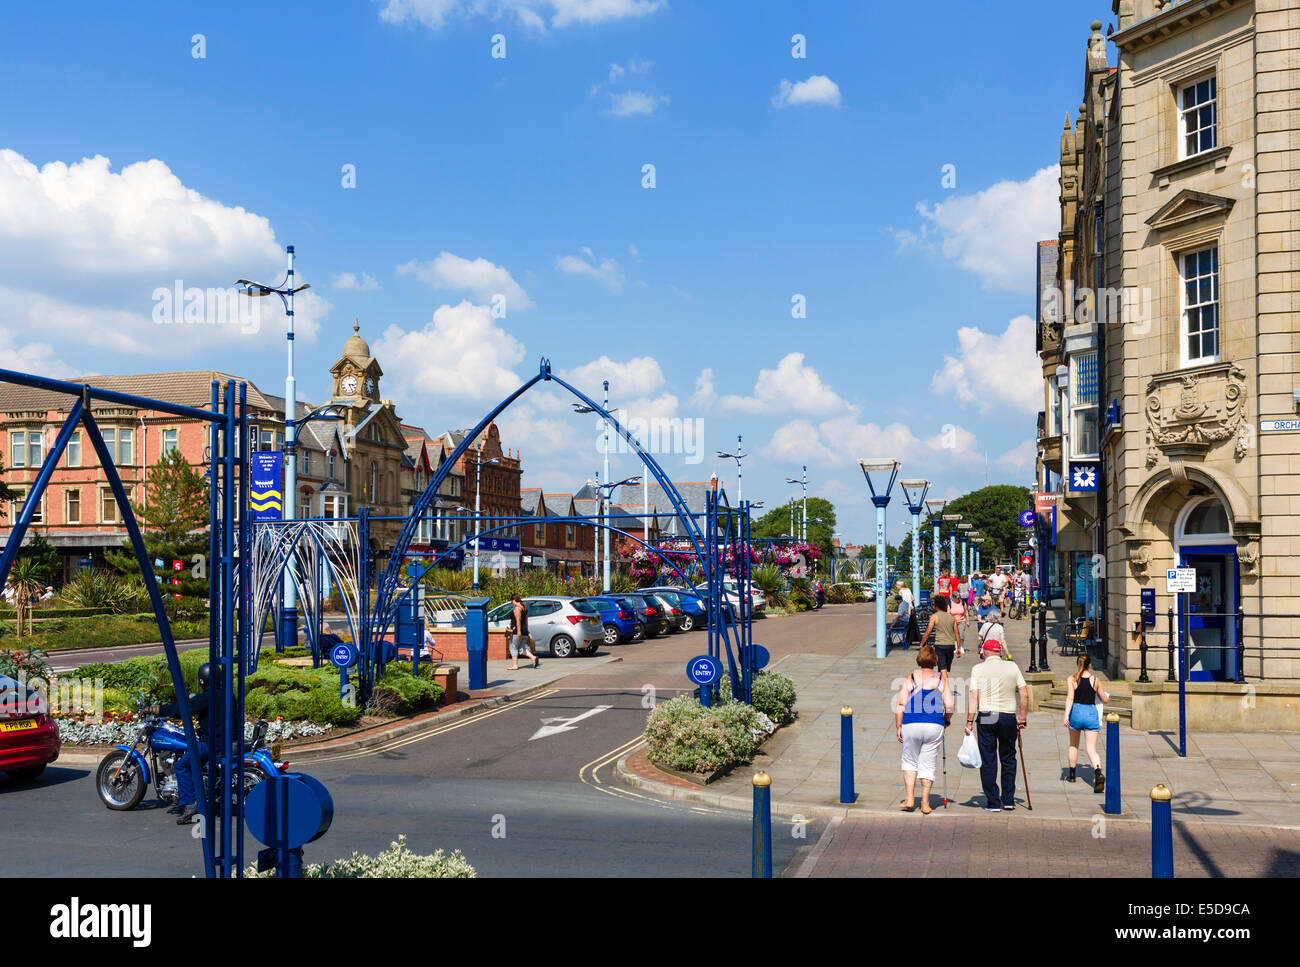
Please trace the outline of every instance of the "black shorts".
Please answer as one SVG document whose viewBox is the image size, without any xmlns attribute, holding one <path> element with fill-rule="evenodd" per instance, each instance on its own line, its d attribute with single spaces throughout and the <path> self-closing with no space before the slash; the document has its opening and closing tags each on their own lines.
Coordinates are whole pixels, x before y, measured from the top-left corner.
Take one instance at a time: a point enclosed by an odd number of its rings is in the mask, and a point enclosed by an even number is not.
<svg viewBox="0 0 1300 967">
<path fill-rule="evenodd" d="M 956 645 L 949 645 L 947 646 L 935 646 L 937 658 L 937 671 L 951 671 L 956 649 Z"/>
</svg>

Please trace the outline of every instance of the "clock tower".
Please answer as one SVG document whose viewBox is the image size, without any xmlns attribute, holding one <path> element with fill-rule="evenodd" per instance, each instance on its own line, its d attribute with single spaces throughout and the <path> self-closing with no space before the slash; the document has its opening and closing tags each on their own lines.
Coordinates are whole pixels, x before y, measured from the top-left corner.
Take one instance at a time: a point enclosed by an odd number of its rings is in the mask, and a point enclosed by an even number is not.
<svg viewBox="0 0 1300 967">
<path fill-rule="evenodd" d="M 343 355 L 333 366 L 330 371 L 334 378 L 332 403 L 362 407 L 380 401 L 379 386 L 382 370 L 376 360 L 371 356 L 369 344 L 359 336 L 359 321 L 354 319 L 354 334 L 345 345 Z"/>
</svg>

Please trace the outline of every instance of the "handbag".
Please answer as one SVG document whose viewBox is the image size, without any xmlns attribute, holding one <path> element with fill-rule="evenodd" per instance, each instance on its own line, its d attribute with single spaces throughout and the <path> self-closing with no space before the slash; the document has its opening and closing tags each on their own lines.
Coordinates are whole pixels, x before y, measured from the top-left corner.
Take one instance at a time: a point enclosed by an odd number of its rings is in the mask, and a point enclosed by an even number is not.
<svg viewBox="0 0 1300 967">
<path fill-rule="evenodd" d="M 980 768 L 982 764 L 982 757 L 979 750 L 977 741 L 973 733 L 965 735 L 958 753 L 958 760 L 961 765 L 968 768 Z"/>
</svg>

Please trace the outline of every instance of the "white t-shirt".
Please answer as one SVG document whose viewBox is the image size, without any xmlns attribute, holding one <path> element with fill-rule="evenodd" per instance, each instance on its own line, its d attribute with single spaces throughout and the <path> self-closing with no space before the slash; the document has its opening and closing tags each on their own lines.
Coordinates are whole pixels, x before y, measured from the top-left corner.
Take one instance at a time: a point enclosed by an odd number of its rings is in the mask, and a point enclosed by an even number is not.
<svg viewBox="0 0 1300 967">
<path fill-rule="evenodd" d="M 1000 591 L 1007 585 L 1009 578 L 1001 572 L 998 572 L 990 579 L 992 586 L 995 590 Z"/>
<path fill-rule="evenodd" d="M 900 599 L 905 602 L 910 606 L 914 603 L 913 594 L 908 587 L 904 586 L 899 591 Z"/>
</svg>

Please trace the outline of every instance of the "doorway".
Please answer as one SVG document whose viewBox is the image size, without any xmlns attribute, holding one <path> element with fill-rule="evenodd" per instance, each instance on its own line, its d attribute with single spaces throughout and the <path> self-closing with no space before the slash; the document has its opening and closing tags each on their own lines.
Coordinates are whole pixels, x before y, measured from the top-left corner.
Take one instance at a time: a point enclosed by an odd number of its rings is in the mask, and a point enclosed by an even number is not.
<svg viewBox="0 0 1300 967">
<path fill-rule="evenodd" d="M 1237 678 L 1238 670 L 1236 614 L 1240 597 L 1239 571 L 1236 543 L 1228 532 L 1228 522 L 1222 504 L 1213 497 L 1187 506 L 1182 514 L 1177 531 L 1179 565 L 1196 569 L 1196 591 L 1178 595 L 1179 630 L 1185 627 L 1188 638 L 1188 681 L 1231 681 Z"/>
</svg>

